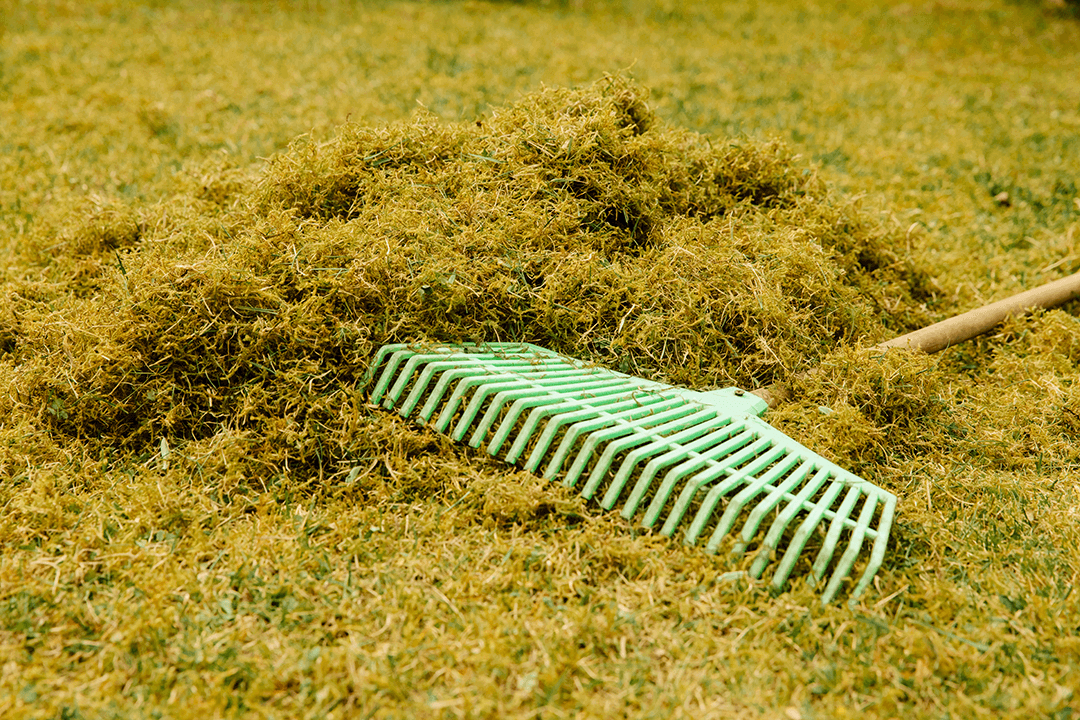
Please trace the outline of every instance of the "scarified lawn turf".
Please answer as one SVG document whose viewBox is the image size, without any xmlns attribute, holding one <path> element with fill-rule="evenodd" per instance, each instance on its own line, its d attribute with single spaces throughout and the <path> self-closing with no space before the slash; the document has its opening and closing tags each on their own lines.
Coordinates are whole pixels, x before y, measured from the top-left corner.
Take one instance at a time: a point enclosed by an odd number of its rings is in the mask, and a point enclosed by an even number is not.
<svg viewBox="0 0 1080 720">
<path fill-rule="evenodd" d="M 939 356 L 865 351 L 879 340 L 1080 269 L 1080 28 L 1073 8 L 1015 3 L 558 3 L 100 3 L 8 3 L 0 31 L 0 621 L 0 715 L 7 717 L 1035 717 L 1080 716 L 1080 382 L 1080 323 L 1075 305 L 1031 315 Z M 794 399 L 766 416 L 771 425 L 901 498 L 887 563 L 858 604 L 823 607 L 801 576 L 781 595 L 727 574 L 745 565 L 642 532 L 564 489 L 465 449 L 368 404 L 361 377 L 383 342 L 523 340 L 640 376 L 700 389 L 792 379 Z"/>
</svg>

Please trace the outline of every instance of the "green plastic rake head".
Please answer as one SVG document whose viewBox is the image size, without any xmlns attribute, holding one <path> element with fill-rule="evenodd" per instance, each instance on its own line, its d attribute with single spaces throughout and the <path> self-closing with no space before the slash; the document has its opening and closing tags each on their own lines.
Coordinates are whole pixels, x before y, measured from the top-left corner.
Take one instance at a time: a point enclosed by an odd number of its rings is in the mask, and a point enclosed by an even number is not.
<svg viewBox="0 0 1080 720">
<path fill-rule="evenodd" d="M 850 600 L 859 598 L 883 561 L 897 498 L 817 455 L 756 417 L 767 408 L 760 398 L 735 388 L 696 393 L 586 364 L 528 343 L 492 343 L 478 346 L 436 346 L 386 345 L 377 352 L 368 373 L 372 401 L 510 463 L 563 483 L 609 510 L 621 505 L 621 515 L 670 537 L 679 532 L 688 546 L 705 540 L 705 551 L 715 554 L 726 542 L 734 556 L 756 552 L 749 573 L 758 579 L 782 551 L 770 581 L 774 591 L 782 590 L 804 551 L 818 550 L 809 572 L 810 583 L 826 582 L 821 603 L 832 601 L 868 546 L 871 552 Z"/>
</svg>

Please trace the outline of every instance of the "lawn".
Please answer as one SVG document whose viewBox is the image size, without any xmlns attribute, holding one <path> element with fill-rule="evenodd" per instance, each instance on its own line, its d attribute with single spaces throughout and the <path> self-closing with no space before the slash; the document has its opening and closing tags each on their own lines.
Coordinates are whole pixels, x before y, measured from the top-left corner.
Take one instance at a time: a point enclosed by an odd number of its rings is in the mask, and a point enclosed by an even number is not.
<svg viewBox="0 0 1080 720">
<path fill-rule="evenodd" d="M 676 2 L 65 2 L 6 2 L 0 25 L 0 717 L 18 718 L 1047 717 L 1080 717 L 1080 368 L 1078 304 L 1013 319 L 984 336 L 936 355 L 866 350 L 878 341 L 1080 270 L 1080 20 L 1073 6 L 999 0 L 918 3 Z M 802 566 L 783 593 L 736 573 L 748 564 L 651 534 L 564 489 L 372 405 L 363 374 L 384 342 L 531 341 L 608 368 L 697 389 L 792 382 L 793 398 L 764 416 L 778 430 L 899 498 L 889 552 L 866 594 L 822 605 Z"/>
</svg>

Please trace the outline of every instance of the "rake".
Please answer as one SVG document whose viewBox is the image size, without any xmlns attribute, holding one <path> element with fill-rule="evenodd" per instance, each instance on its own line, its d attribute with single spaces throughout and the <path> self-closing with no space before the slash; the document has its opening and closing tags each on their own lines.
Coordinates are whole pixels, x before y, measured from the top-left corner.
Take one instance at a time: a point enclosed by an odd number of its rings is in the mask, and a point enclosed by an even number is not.
<svg viewBox="0 0 1080 720">
<path fill-rule="evenodd" d="M 377 352 L 367 375 L 375 382 L 370 400 L 508 462 L 562 483 L 609 510 L 621 505 L 621 516 L 671 537 L 680 531 L 687 546 L 705 539 L 705 552 L 716 553 L 741 519 L 742 525 L 729 551 L 736 556 L 755 550 L 750 575 L 760 577 L 786 539 L 786 548 L 773 573 L 771 587 L 781 590 L 819 525 L 828 526 L 810 572 L 814 582 L 822 582 L 831 569 L 822 602 L 831 602 L 866 544 L 872 547 L 869 561 L 851 596 L 861 595 L 882 563 L 897 497 L 846 471 L 780 433 L 757 416 L 768 407 L 763 399 L 735 388 L 699 393 L 589 365 L 526 343 L 491 343 L 474 346 L 437 346 L 385 345 Z M 837 548 L 843 541 L 847 547 L 836 560 Z"/>
<path fill-rule="evenodd" d="M 487 343 L 474 345 L 385 345 L 376 352 L 365 379 L 371 401 L 549 480 L 559 480 L 609 511 L 619 507 L 621 516 L 670 537 L 680 533 L 684 543 L 715 554 L 725 547 L 734 560 L 751 551 L 749 575 L 759 579 L 772 564 L 771 589 L 781 592 L 810 543 L 818 550 L 807 575 L 812 586 L 824 583 L 822 606 L 833 601 L 866 547 L 870 554 L 850 595 L 851 605 L 863 594 L 883 561 L 897 503 L 896 496 L 820 457 L 758 417 L 787 392 L 781 385 L 750 393 L 734 387 L 699 393 L 593 366 L 529 343 Z M 1080 294 L 1080 273 L 877 346 L 919 348 L 932 352 L 982 333 L 1008 316 L 1030 308 L 1056 306 Z"/>
</svg>

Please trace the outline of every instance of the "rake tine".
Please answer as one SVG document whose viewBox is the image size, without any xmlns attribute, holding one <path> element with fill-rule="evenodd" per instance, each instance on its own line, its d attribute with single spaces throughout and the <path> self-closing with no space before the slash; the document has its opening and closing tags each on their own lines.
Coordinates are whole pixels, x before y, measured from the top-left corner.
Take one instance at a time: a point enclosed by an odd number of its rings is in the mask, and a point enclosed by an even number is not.
<svg viewBox="0 0 1080 720">
<path fill-rule="evenodd" d="M 421 410 L 418 417 L 425 423 L 429 422 L 440 402 L 452 384 L 461 378 L 473 376 L 490 377 L 499 377 L 499 373 L 493 372 L 493 368 L 498 368 L 514 361 L 502 360 L 494 360 L 486 364 L 476 363 L 469 363 L 464 367 L 459 366 L 463 361 L 454 362 L 454 369 L 444 371 L 426 403 Z M 443 425 L 436 424 L 437 431 L 444 432 L 449 421 L 449 416 Z M 451 418 L 453 413 L 449 413 Z"/>
<path fill-rule="evenodd" d="M 871 583 L 873 577 L 882 564 L 895 511 L 897 501 L 896 497 L 890 494 L 884 501 L 881 518 L 877 528 L 870 558 L 863 574 L 853 591 L 849 599 L 849 605 L 853 605 Z"/>
<path fill-rule="evenodd" d="M 409 355 L 409 351 L 399 349 L 389 353 L 385 367 L 376 385 L 371 394 L 371 399 L 373 403 L 378 403 L 387 389 L 391 381 L 397 373 L 397 368 L 405 357 Z"/>
<path fill-rule="evenodd" d="M 697 451 L 713 444 L 715 440 L 723 441 L 739 430 L 726 418 L 711 418 L 704 423 L 698 424 L 674 435 L 657 440 L 629 454 L 618 471 L 628 480 L 638 463 L 646 457 L 652 457 L 642 469 L 628 497 L 622 514 L 625 519 L 630 520 L 658 473 L 665 468 L 674 465 L 689 455 L 693 457 L 700 455 Z M 610 486 L 601 505 L 608 503 L 613 506 L 617 500 L 625 480 Z M 668 447 L 673 449 L 661 452 Z"/>
<path fill-rule="evenodd" d="M 563 484 L 571 488 L 583 472 L 592 456 L 602 443 L 609 443 L 605 451 L 610 449 L 612 457 L 619 450 L 610 448 L 616 439 L 639 432 L 637 438 L 639 442 L 644 442 L 647 438 L 646 432 L 665 425 L 671 418 L 682 418 L 694 412 L 695 408 L 682 402 L 660 413 L 646 415 L 631 422 L 619 423 L 614 426 L 594 431 L 588 436 L 563 479 Z M 557 457 L 550 462 L 544 477 L 550 477 L 551 467 Z M 612 462 L 608 457 L 608 466 Z"/>
<path fill-rule="evenodd" d="M 592 406 L 572 412 L 558 412 L 556 407 L 544 408 L 537 408 L 531 411 L 524 425 L 522 434 L 517 436 L 507 455 L 507 462 L 516 462 L 528 446 L 532 436 L 543 421 L 549 418 L 531 451 L 524 469 L 532 473 L 537 473 L 544 456 L 554 440 L 558 430 L 580 418 L 595 418 L 603 411 Z M 624 402 L 622 406 L 631 405 Z"/>
<path fill-rule="evenodd" d="M 868 494 L 857 524 L 853 530 L 847 549 L 842 556 L 823 594 L 822 602 L 826 604 L 830 602 L 838 591 L 841 584 L 855 562 L 862 547 L 863 540 L 877 505 L 877 494 Z"/>
<path fill-rule="evenodd" d="M 774 551 L 778 548 L 781 537 L 783 533 L 799 511 L 803 509 L 803 503 L 811 497 L 825 482 L 830 474 L 827 468 L 820 468 L 811 479 L 777 516 L 770 527 L 750 569 L 750 575 L 755 578 L 759 578 L 770 560 Z"/>
<path fill-rule="evenodd" d="M 757 456 L 770 445 L 767 438 L 758 438 L 755 442 L 748 444 L 722 462 L 712 461 L 713 465 L 691 477 L 679 495 L 661 530 L 661 534 L 670 537 L 675 531 L 698 492 L 708 483 L 720 475 L 727 475 L 725 482 L 730 483 L 733 478 L 743 478 L 746 474 L 745 470 L 734 469 Z M 672 484 L 698 468 L 700 464 L 685 463 L 670 471 L 663 481 L 664 485 Z M 647 521 L 654 510 L 651 504 L 645 516 Z M 694 545 L 694 541 L 689 541 L 685 544 Z M 659 515 L 660 507 L 654 511 Z M 685 538 L 690 537 L 689 530 Z"/>
<path fill-rule="evenodd" d="M 734 557 L 742 555 L 746 550 L 764 519 L 766 514 L 771 511 L 782 501 L 792 488 L 802 481 L 815 469 L 811 461 L 807 460 L 803 463 L 779 485 L 775 488 L 752 509 L 733 548 L 731 554 Z"/>
<path fill-rule="evenodd" d="M 540 424 L 547 418 L 553 418 L 546 424 L 524 468 L 535 473 L 539 460 L 536 456 L 536 449 L 542 445 L 550 445 L 559 426 L 573 421 L 568 418 L 585 417 L 593 417 L 601 412 L 595 405 L 616 402 L 626 387 L 619 384 L 610 387 L 607 393 L 597 393 L 595 399 L 586 404 L 576 399 L 570 399 L 555 405 L 541 405 L 531 409 L 517 437 L 513 443 L 505 458 L 507 462 L 514 463 L 524 452 Z M 502 437 L 501 431 L 492 442 L 498 441 L 501 445 L 508 438 Z M 563 411 L 572 408 L 579 408 L 568 412 Z"/>
<path fill-rule="evenodd" d="M 563 369 L 565 364 L 520 370 L 516 367 L 508 368 L 500 368 L 505 374 L 471 378 L 458 385 L 464 394 L 470 387 L 477 387 L 451 437 L 458 442 L 462 440 L 488 397 L 498 398 L 505 392 L 509 392 L 519 389 L 537 388 L 544 380 L 556 381 L 567 373 L 578 373 L 576 369 Z"/>
<path fill-rule="evenodd" d="M 599 380 L 584 382 L 571 376 L 560 380 L 558 385 L 539 383 L 544 389 L 544 395 L 539 396 L 524 390 L 508 394 L 507 399 L 513 402 L 489 443 L 488 453 L 495 456 L 526 409 L 535 408 L 546 408 L 549 414 L 561 410 L 579 407 L 582 403 L 582 397 L 594 393 L 592 397 L 598 400 L 619 391 L 620 387 L 612 388 L 613 380 Z M 499 402 L 498 397 L 481 422 L 481 427 L 492 424 L 498 413 L 494 408 L 501 408 L 504 403 Z M 530 433 L 523 427 L 522 436 Z M 480 446 L 478 441 L 474 446 Z"/>
<path fill-rule="evenodd" d="M 724 479 L 709 488 L 708 484 L 719 476 L 729 472 L 729 469 L 720 467 L 704 471 L 691 482 L 692 487 L 684 492 L 686 507 L 688 508 L 696 491 L 708 489 L 684 537 L 684 545 L 695 545 L 713 515 L 713 511 L 721 499 L 738 486 L 751 484 L 746 480 L 785 455 L 785 449 L 778 447 L 767 447 L 766 451 L 745 467 L 731 473 Z M 684 498 L 680 497 L 679 503 L 683 502 Z M 671 529 L 673 535 L 675 529 L 673 525 Z"/>
<path fill-rule="evenodd" d="M 530 388 L 529 381 L 518 379 L 509 379 L 501 382 L 486 382 L 478 386 L 466 406 L 457 424 L 451 434 L 451 438 L 460 443 L 464 438 L 480 410 L 488 398 L 494 395 L 492 402 L 492 408 L 504 393 L 523 388 Z"/>
<path fill-rule="evenodd" d="M 410 350 L 401 352 L 400 359 L 408 358 L 401 370 L 396 370 L 398 377 L 384 399 L 383 406 L 391 410 L 411 380 L 419 365 L 427 362 L 427 367 L 421 377 L 428 373 L 428 380 L 424 380 L 425 387 L 431 376 L 440 368 L 453 368 L 460 367 L 462 361 L 458 359 L 443 359 L 449 356 L 447 351 L 418 353 Z M 494 354 L 477 354 L 468 357 L 468 364 L 475 367 L 505 365 L 508 361 L 500 361 Z M 409 396 L 417 395 L 411 406 L 407 401 L 398 412 L 407 418 L 420 398 L 414 390 Z"/>
<path fill-rule="evenodd" d="M 626 410 L 630 411 L 642 407 L 642 403 L 632 399 L 621 399 L 627 397 L 627 391 L 632 391 L 636 389 L 631 385 L 622 384 L 611 388 L 611 393 L 599 394 L 583 408 L 570 412 L 559 413 L 558 406 L 539 408 L 532 410 L 506 457 L 507 462 L 515 462 L 524 451 L 540 423 L 553 415 L 559 414 L 548 421 L 538 439 L 524 467 L 531 472 L 537 472 L 538 467 L 560 428 L 583 421 L 599 417 L 597 427 L 613 422 L 612 418 Z M 553 474 L 561 468 L 561 462 Z"/>
<path fill-rule="evenodd" d="M 611 487 L 618 487 L 614 492 L 616 498 L 621 491 L 634 467 L 640 459 L 655 454 L 671 443 L 675 443 L 696 437 L 710 429 L 707 423 L 716 418 L 716 413 L 710 409 L 688 406 L 693 412 L 652 428 L 646 432 L 622 438 L 609 444 L 592 472 L 582 493 L 584 498 L 591 498 L 610 470 L 615 458 L 623 451 L 630 451 L 623 460 L 612 481 Z M 606 509 L 610 510 L 614 504 L 613 500 L 610 504 L 600 503 Z M 610 487 L 607 496 L 611 496 L 612 491 Z"/>
<path fill-rule="evenodd" d="M 733 528 L 734 524 L 745 507 L 753 498 L 759 496 L 763 488 L 769 487 L 772 482 L 793 471 L 800 462 L 799 456 L 792 454 L 787 454 L 777 465 L 743 489 L 732 499 L 718 523 L 706 545 L 705 551 L 710 554 L 716 553 L 722 540 Z M 706 503 L 710 508 L 715 505 L 720 487 L 712 489 L 706 499 Z"/>
<path fill-rule="evenodd" d="M 456 369 L 443 372 L 434 388 L 418 414 L 418 419 L 425 424 L 429 423 L 436 409 L 453 381 L 465 375 L 469 371 L 465 369 Z"/>
<path fill-rule="evenodd" d="M 642 525 L 648 529 L 656 524 L 678 482 L 689 474 L 700 470 L 703 465 L 718 464 L 722 467 L 741 462 L 754 456 L 755 451 L 748 449 L 760 445 L 761 439 L 754 443 L 755 436 L 753 432 L 746 430 L 745 423 L 734 423 L 723 429 L 729 433 L 715 433 L 709 437 L 713 442 L 725 440 L 706 452 L 689 452 L 689 459 L 674 466 L 668 471 L 645 511 L 645 516 L 642 520 Z M 672 523 L 672 516 L 668 516 L 664 527 Z M 724 458 L 724 464 L 717 463 L 716 458 Z M 681 512 L 675 522 L 681 517 Z"/>
<path fill-rule="evenodd" d="M 429 422 L 442 399 L 451 388 L 455 388 L 451 395 L 451 401 L 453 401 L 457 390 L 456 384 L 460 379 L 476 376 L 491 376 L 491 371 L 483 367 L 464 367 L 444 372 L 433 390 L 431 395 L 421 410 L 419 416 L 424 422 Z M 460 403 L 460 395 L 458 395 L 454 410 L 447 415 L 445 407 L 435 424 L 435 429 L 444 433 L 456 409 L 456 405 Z"/>
<path fill-rule="evenodd" d="M 842 479 L 834 479 L 823 496 L 800 525 L 780 562 L 772 580 L 771 587 L 778 592 L 782 589 L 809 539 L 812 533 L 819 523 L 825 512 L 832 504 L 839 495 L 845 484 Z"/>
<path fill-rule="evenodd" d="M 820 582 L 824 577 L 825 572 L 835 552 L 840 535 L 844 528 L 850 521 L 849 516 L 857 501 L 862 493 L 862 489 L 857 485 L 852 485 L 845 496 L 840 508 L 834 515 L 822 546 L 813 564 L 811 574 L 811 582 Z"/>
<path fill-rule="evenodd" d="M 478 447 L 488 428 L 497 416 L 508 399 L 515 392 L 534 393 L 542 388 L 564 381 L 568 375 L 580 376 L 580 371 L 576 369 L 562 369 L 557 366 L 553 368 L 546 368 L 530 371 L 528 375 L 515 373 L 503 380 L 488 382 L 476 390 L 451 436 L 456 441 L 463 440 L 476 415 L 488 397 L 494 395 L 491 405 L 472 436 L 477 440 L 473 447 Z M 491 380 L 498 380 L 497 376 Z"/>
<path fill-rule="evenodd" d="M 360 385 L 362 388 L 366 388 L 371 382 L 375 380 L 375 376 L 388 356 L 407 347 L 406 344 L 390 344 L 382 346 L 376 353 L 362 379 Z M 378 388 L 378 382 L 376 388 L 371 391 L 371 402 L 378 403 L 382 394 L 380 390 L 377 397 L 375 393 Z M 388 381 L 390 376 L 384 375 Z"/>
<path fill-rule="evenodd" d="M 780 486 L 781 490 L 795 484 L 800 479 L 810 472 L 810 460 L 803 461 L 795 454 L 788 454 L 788 456 L 751 484 L 744 488 L 732 499 L 705 546 L 705 553 L 716 553 L 725 537 L 734 527 L 735 522 L 753 499 L 760 497 L 762 491 L 775 489 L 772 485 L 773 481 L 787 477 Z M 732 552 L 732 556 L 743 553 L 737 544 Z M 762 505 L 772 496 L 767 495 Z M 745 534 L 746 525 L 742 529 Z"/>
<path fill-rule="evenodd" d="M 436 430 L 445 434 L 450 423 L 463 402 L 466 394 L 473 388 L 489 383 L 495 383 L 515 378 L 513 374 L 485 372 L 482 368 L 479 372 L 469 373 L 458 382 L 446 405 L 440 414 L 435 426 Z M 473 416 L 480 408 L 471 404 Z M 459 420 L 458 427 L 462 427 Z"/>
<path fill-rule="evenodd" d="M 628 500 L 636 505 L 641 501 L 656 477 L 663 469 L 670 467 L 645 512 L 641 525 L 650 529 L 655 524 L 674 487 L 675 482 L 712 461 L 714 457 L 727 455 L 751 442 L 754 438 L 753 433 L 747 431 L 745 423 L 735 422 L 722 426 L 700 439 L 690 444 L 677 446 L 673 450 L 650 461 L 643 470 Z"/>
<path fill-rule="evenodd" d="M 414 354 L 405 361 L 404 365 L 400 371 L 396 381 L 389 390 L 383 402 L 383 406 L 387 409 L 392 409 L 415 374 L 419 366 L 423 363 L 445 357 L 445 354 Z M 404 416 L 408 415 L 403 412 L 399 411 Z"/>
<path fill-rule="evenodd" d="M 551 421 L 545 429 L 544 433 L 537 447 L 549 445 L 560 427 L 570 424 L 544 474 L 546 478 L 554 477 L 560 470 L 565 459 L 583 434 L 602 431 L 606 428 L 619 428 L 671 414 L 672 410 L 686 407 L 680 399 L 661 396 L 646 396 L 640 399 L 635 392 L 627 400 L 618 402 L 609 407 L 577 413 Z M 586 453 L 584 449 L 578 455 L 578 462 L 584 463 L 591 457 L 592 449 Z M 533 450 L 537 466 L 541 459 Z M 593 448 L 602 440 L 597 438 Z"/>
<path fill-rule="evenodd" d="M 442 370 L 451 369 L 460 365 L 452 361 L 430 362 L 418 378 L 413 389 L 399 409 L 399 413 L 404 417 L 409 417 L 418 405 L 435 374 Z"/>
</svg>

